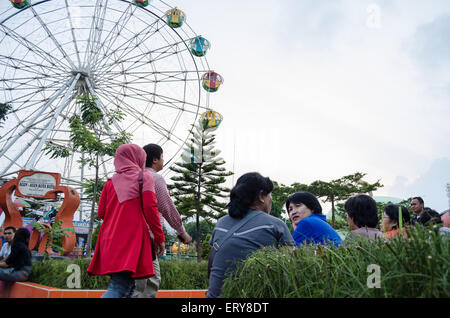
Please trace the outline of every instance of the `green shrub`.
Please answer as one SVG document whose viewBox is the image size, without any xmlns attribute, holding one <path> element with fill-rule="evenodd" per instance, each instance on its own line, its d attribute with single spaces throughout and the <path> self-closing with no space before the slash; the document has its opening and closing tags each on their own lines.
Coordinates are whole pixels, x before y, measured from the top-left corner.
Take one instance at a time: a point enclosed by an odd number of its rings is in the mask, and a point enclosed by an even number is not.
<svg viewBox="0 0 450 318">
<path fill-rule="evenodd" d="M 436 230 L 423 230 L 414 228 L 408 231 L 408 237 L 397 237 L 387 242 L 381 240 L 371 241 L 366 239 L 356 240 L 344 247 L 306 246 L 298 249 L 286 248 L 281 249 L 267 248 L 257 251 L 237 267 L 236 271 L 224 281 L 221 297 L 234 298 L 248 297 L 253 298 L 274 298 L 337 297 L 450 297 L 449 285 L 450 263 L 450 238 L 442 237 Z M 367 284 L 369 276 L 373 273 L 367 270 L 370 263 L 380 266 L 380 276 L 381 288 L 369 288 Z"/>
<path fill-rule="evenodd" d="M 67 272 L 67 269 L 70 264 L 75 264 L 80 266 L 81 278 L 81 289 L 106 289 L 109 282 L 109 276 L 89 276 L 86 271 L 90 263 L 90 259 L 67 259 L 63 260 L 57 259 L 51 259 L 39 262 L 34 262 L 32 265 L 32 270 L 28 281 L 52 287 L 67 289 L 67 279 L 73 272 Z"/>
<path fill-rule="evenodd" d="M 28 281 L 48 286 L 67 289 L 67 279 L 73 272 L 67 272 L 68 265 L 73 264 L 80 266 L 81 274 L 81 289 L 107 289 L 110 278 L 107 276 L 89 276 L 86 271 L 90 263 L 90 259 L 70 259 L 60 260 L 51 259 L 40 262 L 35 262 L 32 266 L 32 271 Z M 184 260 L 159 260 L 162 275 L 160 289 L 206 289 L 208 286 L 207 273 L 207 262 L 198 263 Z"/>
<path fill-rule="evenodd" d="M 209 233 L 208 233 L 205 238 L 206 239 L 202 242 L 201 251 L 201 256 L 203 260 L 207 260 L 209 259 L 209 255 L 212 247 L 209 243 L 209 242 L 211 238 L 211 234 Z"/>
<path fill-rule="evenodd" d="M 183 260 L 160 260 L 161 280 L 161 284 L 160 289 L 208 289 L 207 268 L 207 262 L 203 261 L 199 263 L 195 261 Z"/>
</svg>

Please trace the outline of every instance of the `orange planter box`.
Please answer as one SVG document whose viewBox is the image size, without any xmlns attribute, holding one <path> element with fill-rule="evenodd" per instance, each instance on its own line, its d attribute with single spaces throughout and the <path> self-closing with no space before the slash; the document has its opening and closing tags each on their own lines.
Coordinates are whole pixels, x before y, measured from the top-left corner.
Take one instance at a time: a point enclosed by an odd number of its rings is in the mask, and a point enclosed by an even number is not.
<svg viewBox="0 0 450 318">
<path fill-rule="evenodd" d="M 17 282 L 11 285 L 6 285 L 2 282 L 0 282 L 0 297 L 3 298 L 100 298 L 106 290 L 66 289 L 60 289 L 29 282 Z M 159 290 L 157 294 L 157 298 L 205 298 L 206 290 Z"/>
</svg>

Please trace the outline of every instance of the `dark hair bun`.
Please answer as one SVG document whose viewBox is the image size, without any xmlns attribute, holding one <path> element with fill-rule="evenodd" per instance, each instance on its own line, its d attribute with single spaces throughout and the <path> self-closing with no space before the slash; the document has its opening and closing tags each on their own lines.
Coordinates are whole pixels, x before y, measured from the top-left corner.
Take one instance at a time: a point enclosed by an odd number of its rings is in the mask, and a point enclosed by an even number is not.
<svg viewBox="0 0 450 318">
<path fill-rule="evenodd" d="M 229 215 L 234 218 L 242 218 L 246 214 L 250 207 L 255 201 L 261 191 L 265 196 L 272 192 L 273 188 L 273 182 L 268 178 L 263 176 L 256 172 L 251 173 L 247 173 L 243 175 L 237 180 L 236 184 L 231 191 L 230 196 L 230 201 L 227 206 L 228 208 Z"/>
</svg>

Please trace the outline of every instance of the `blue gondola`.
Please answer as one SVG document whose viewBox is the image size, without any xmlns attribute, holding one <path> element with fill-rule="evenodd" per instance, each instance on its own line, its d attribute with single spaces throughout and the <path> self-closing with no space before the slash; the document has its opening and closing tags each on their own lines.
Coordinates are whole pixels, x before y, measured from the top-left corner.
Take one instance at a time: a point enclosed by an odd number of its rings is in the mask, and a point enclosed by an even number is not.
<svg viewBox="0 0 450 318">
<path fill-rule="evenodd" d="M 209 48 L 210 48 L 210 42 L 206 39 L 204 37 L 198 36 L 191 40 L 190 45 L 191 51 L 193 55 L 200 57 L 204 56 Z"/>
</svg>

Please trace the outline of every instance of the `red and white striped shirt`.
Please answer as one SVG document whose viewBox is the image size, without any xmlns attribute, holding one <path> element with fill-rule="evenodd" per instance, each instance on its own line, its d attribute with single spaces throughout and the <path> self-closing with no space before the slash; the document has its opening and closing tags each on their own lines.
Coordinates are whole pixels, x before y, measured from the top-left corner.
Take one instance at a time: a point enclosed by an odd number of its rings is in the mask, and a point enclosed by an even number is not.
<svg viewBox="0 0 450 318">
<path fill-rule="evenodd" d="M 154 169 L 147 167 L 146 170 L 150 172 L 153 178 L 155 187 L 155 194 L 156 196 L 161 225 L 165 224 L 164 223 L 164 219 L 168 222 L 171 227 L 180 234 L 186 231 L 182 223 L 181 217 L 174 204 L 171 198 L 165 181 L 163 177 L 157 173 Z"/>
</svg>

